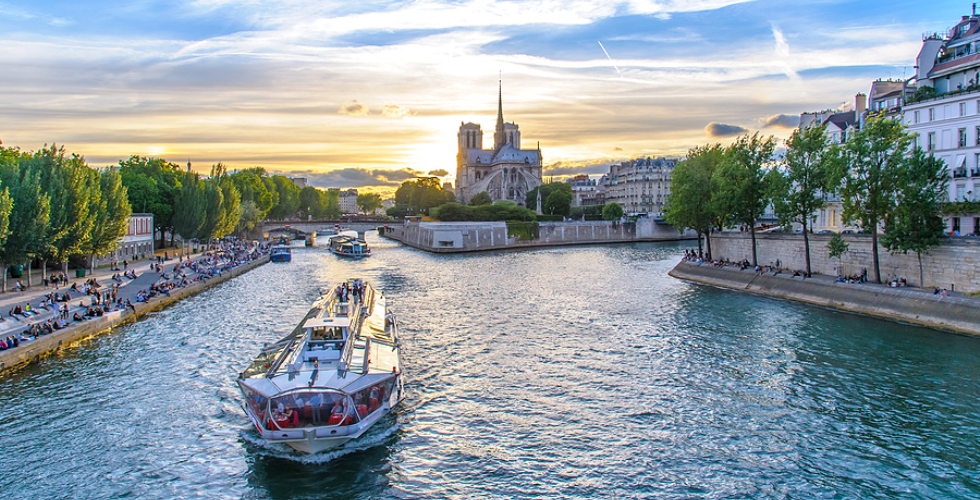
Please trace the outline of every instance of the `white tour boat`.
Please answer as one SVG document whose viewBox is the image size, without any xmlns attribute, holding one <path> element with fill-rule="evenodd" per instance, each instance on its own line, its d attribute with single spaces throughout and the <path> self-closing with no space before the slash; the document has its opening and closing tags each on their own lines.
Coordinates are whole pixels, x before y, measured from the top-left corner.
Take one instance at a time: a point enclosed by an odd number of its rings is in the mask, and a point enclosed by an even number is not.
<svg viewBox="0 0 980 500">
<path fill-rule="evenodd" d="M 239 375 L 238 382 L 245 399 L 243 408 L 262 437 L 271 442 L 284 443 L 301 452 L 313 453 L 338 447 L 362 435 L 402 399 L 402 386 L 395 318 L 387 309 L 385 296 L 360 279 L 350 279 L 315 301 L 311 310 L 292 333 L 278 342 L 265 347 L 249 367 Z"/>
</svg>

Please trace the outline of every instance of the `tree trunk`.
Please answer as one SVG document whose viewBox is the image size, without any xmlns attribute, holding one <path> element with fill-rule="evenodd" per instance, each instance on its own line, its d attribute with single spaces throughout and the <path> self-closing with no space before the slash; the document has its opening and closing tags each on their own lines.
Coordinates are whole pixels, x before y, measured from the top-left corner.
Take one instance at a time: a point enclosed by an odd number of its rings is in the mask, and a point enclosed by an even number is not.
<svg viewBox="0 0 980 500">
<path fill-rule="evenodd" d="M 6 262 L 0 261 L 0 269 L 2 269 L 2 278 L 0 278 L 0 293 L 5 293 L 7 288 L 7 266 Z"/>
<path fill-rule="evenodd" d="M 45 276 L 46 270 L 46 265 L 47 259 L 41 259 L 40 262 L 41 271 L 42 275 L 42 280 Z"/>
<path fill-rule="evenodd" d="M 756 238 L 755 234 L 754 221 L 750 226 L 751 237 L 752 247 L 752 266 L 758 266 L 757 257 Z"/>
<path fill-rule="evenodd" d="M 872 250 L 873 264 L 875 279 L 877 284 L 881 284 L 880 273 L 879 257 L 878 252 L 878 242 L 877 225 L 875 222 L 872 229 Z"/>
<path fill-rule="evenodd" d="M 165 245 L 165 232 L 163 226 L 161 226 L 160 229 L 160 239 L 159 248 L 163 248 Z"/>
<path fill-rule="evenodd" d="M 29 259 L 27 263 L 26 269 L 27 277 L 27 286 L 30 287 L 33 285 L 31 277 L 31 263 L 32 259 Z"/>
<path fill-rule="evenodd" d="M 95 255 L 93 254 L 94 255 L 89 255 L 88 260 L 89 275 L 90 274 L 94 274 L 94 267 Z"/>
<path fill-rule="evenodd" d="M 921 253 L 917 252 L 918 265 L 919 269 L 919 287 L 924 289 L 923 268 L 922 264 Z"/>
<path fill-rule="evenodd" d="M 811 274 L 811 269 L 810 250 L 806 220 L 804 217 L 804 222 L 802 223 L 803 229 L 804 248 L 805 254 L 805 258 L 806 274 Z"/>
<path fill-rule="evenodd" d="M 702 238 L 702 233 L 698 232 L 698 258 L 701 258 L 703 254 L 702 251 L 702 241 L 701 236 Z"/>
<path fill-rule="evenodd" d="M 707 260 L 710 262 L 712 259 L 712 253 L 710 239 L 710 229 L 709 232 L 705 235 L 707 251 Z"/>
</svg>

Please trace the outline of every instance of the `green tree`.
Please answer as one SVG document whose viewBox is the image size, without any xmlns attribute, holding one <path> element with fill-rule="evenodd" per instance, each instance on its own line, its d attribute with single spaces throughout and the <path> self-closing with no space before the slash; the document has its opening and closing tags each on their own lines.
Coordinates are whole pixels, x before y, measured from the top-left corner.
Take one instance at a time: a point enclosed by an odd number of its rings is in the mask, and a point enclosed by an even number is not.
<svg viewBox="0 0 980 500">
<path fill-rule="evenodd" d="M 622 207 L 619 203 L 615 202 L 608 202 L 603 206 L 602 211 L 602 218 L 605 220 L 617 220 L 623 217 L 624 211 Z"/>
<path fill-rule="evenodd" d="M 571 201 L 572 197 L 572 192 L 570 184 L 563 182 L 550 182 L 537 187 L 529 191 L 526 195 L 525 199 L 526 203 L 525 206 L 532 210 L 537 210 L 537 200 L 538 192 L 540 191 L 543 208 L 551 194 L 556 191 L 561 191 L 567 193 Z"/>
<path fill-rule="evenodd" d="M 372 214 L 376 210 L 382 206 L 380 194 L 375 193 L 367 193 L 357 195 L 356 203 L 363 213 L 368 214 Z"/>
<path fill-rule="evenodd" d="M 321 200 L 320 190 L 312 186 L 306 186 L 301 188 L 299 196 L 299 214 L 301 218 L 305 218 L 320 210 Z"/>
<path fill-rule="evenodd" d="M 775 212 L 783 224 L 799 223 L 802 227 L 806 272 L 811 274 L 811 265 L 809 235 L 810 225 L 815 213 L 825 205 L 824 195 L 831 187 L 835 165 L 835 151 L 826 135 L 826 125 L 808 127 L 802 130 L 795 130 L 786 142 L 785 170 L 775 168 L 769 171 L 769 184 L 772 202 Z"/>
<path fill-rule="evenodd" d="M 207 205 L 204 187 L 197 174 L 188 169 L 184 174 L 180 182 L 180 188 L 175 197 L 176 206 L 173 215 L 173 231 L 185 241 L 202 237 L 202 230 L 205 224 L 205 212 Z"/>
<path fill-rule="evenodd" d="M 251 231 L 265 218 L 278 199 L 278 193 L 271 192 L 264 181 L 265 171 L 261 168 L 257 167 L 234 172 L 228 176 L 240 194 L 241 202 L 241 215 L 236 228 L 240 231 Z"/>
<path fill-rule="evenodd" d="M 84 251 L 88 245 L 94 220 L 91 211 L 93 204 L 100 196 L 97 179 L 90 175 L 92 171 L 86 164 L 83 157 L 76 154 L 67 156 L 63 148 L 52 145 L 36 152 L 32 158 L 41 173 L 42 188 L 50 197 L 50 223 L 44 240 L 45 244 L 39 253 L 42 267 L 42 279 L 46 274 L 46 262 L 50 260 L 61 264 L 62 272 L 67 273 L 67 264 L 70 257 L 84 255 Z"/>
<path fill-rule="evenodd" d="M 775 139 L 771 136 L 763 139 L 758 132 L 750 136 L 748 134 L 738 137 L 725 151 L 724 159 L 712 178 L 713 189 L 718 199 L 718 211 L 726 216 L 729 227 L 739 224 L 747 226 L 751 234 L 752 250 L 752 266 L 757 265 L 757 254 L 755 225 L 768 204 L 767 167 L 771 164 L 775 147 Z"/>
<path fill-rule="evenodd" d="M 313 214 L 314 218 L 321 219 L 338 219 L 342 214 L 339 201 L 340 195 L 339 190 L 330 189 L 332 190 L 319 190 L 319 203 L 316 210 Z"/>
<path fill-rule="evenodd" d="M 912 139 L 901 122 L 881 115 L 873 115 L 867 118 L 862 128 L 851 135 L 842 148 L 845 171 L 837 172 L 844 179 L 841 190 L 843 206 L 843 218 L 845 223 L 859 222 L 861 227 L 871 233 L 873 266 L 875 281 L 881 283 L 879 256 L 879 243 L 878 228 L 893 212 L 896 202 L 896 183 L 900 176 L 908 149 Z"/>
<path fill-rule="evenodd" d="M 4 273 L 0 283 L 0 291 L 6 291 L 7 266 L 12 263 L 20 263 L 29 264 L 46 246 L 50 213 L 50 197 L 41 187 L 40 173 L 33 160 L 33 155 L 21 153 L 18 149 L 5 149 L 0 146 L 0 185 L 8 188 L 12 199 L 12 208 L 9 219 L 9 231 L 17 237 L 7 240 L 0 253 L 0 269 Z"/>
<path fill-rule="evenodd" d="M 941 214 L 941 208 L 946 198 L 949 180 L 943 161 L 923 152 L 921 148 L 915 148 L 903 165 L 897 181 L 896 204 L 893 214 L 886 219 L 882 244 L 893 253 L 903 253 L 914 252 L 917 256 L 919 271 L 919 286 L 924 287 L 922 254 L 943 242 L 945 227 Z"/>
<path fill-rule="evenodd" d="M 566 217 L 570 214 L 572 198 L 570 191 L 568 192 L 562 189 L 556 189 L 551 192 L 543 204 L 543 212 L 552 215 L 559 215 Z"/>
<path fill-rule="evenodd" d="M 473 196 L 469 202 L 469 205 L 473 206 L 486 205 L 491 205 L 493 202 L 489 194 L 485 190 Z"/>
<path fill-rule="evenodd" d="M 443 189 L 438 177 L 423 177 L 412 180 L 406 181 L 396 190 L 395 197 L 397 205 L 405 205 L 406 213 L 429 214 L 429 210 L 445 203 L 454 202 L 455 198 L 452 192 Z"/>
<path fill-rule="evenodd" d="M 713 203 L 714 191 L 712 185 L 712 178 L 724 158 L 724 150 L 719 143 L 692 148 L 685 160 L 677 164 L 671 175 L 671 193 L 666 201 L 664 209 L 664 218 L 668 223 L 682 232 L 686 229 L 694 230 L 698 237 L 698 255 L 702 256 L 702 235 L 707 243 L 707 258 L 711 260 L 711 250 L 710 237 L 712 226 L 719 220 Z"/>
<path fill-rule="evenodd" d="M 165 247 L 165 235 L 168 230 L 173 234 L 173 221 L 176 194 L 180 187 L 179 180 L 183 175 L 180 167 L 161 158 L 140 157 L 135 155 L 119 162 L 122 183 L 126 188 L 132 210 L 141 213 L 153 213 L 154 231 L 159 231 L 159 248 Z"/>
<path fill-rule="evenodd" d="M 842 261 L 842 257 L 849 249 L 849 245 L 839 233 L 834 233 L 827 245 L 828 255 L 831 258 L 838 258 L 838 274 L 843 276 Z"/>
<path fill-rule="evenodd" d="M 100 173 L 92 171 L 98 177 L 99 191 L 99 196 L 93 200 L 93 224 L 90 239 L 85 250 L 89 255 L 89 268 L 93 269 L 96 256 L 107 255 L 118 248 L 128 229 L 129 218 L 132 212 L 128 199 L 126 188 L 122 185 L 120 172 L 110 169 L 106 169 Z"/>
<path fill-rule="evenodd" d="M 301 189 L 289 178 L 284 176 L 276 175 L 271 177 L 275 190 L 278 194 L 278 203 L 272 208 L 268 214 L 269 218 L 275 220 L 283 220 L 295 216 L 300 209 L 301 202 L 300 197 Z"/>
</svg>

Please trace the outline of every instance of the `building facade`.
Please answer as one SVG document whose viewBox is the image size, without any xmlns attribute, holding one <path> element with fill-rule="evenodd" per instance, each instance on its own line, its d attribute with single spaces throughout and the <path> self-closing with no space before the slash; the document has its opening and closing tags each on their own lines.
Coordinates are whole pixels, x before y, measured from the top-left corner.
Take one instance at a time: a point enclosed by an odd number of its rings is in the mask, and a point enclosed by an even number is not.
<svg viewBox="0 0 980 500">
<path fill-rule="evenodd" d="M 602 192 L 604 203 L 613 202 L 619 203 L 626 214 L 644 214 L 656 216 L 662 215 L 664 205 L 670 193 L 671 175 L 677 159 L 647 157 L 611 165 L 609 173 L 602 176 L 598 183 L 598 190 Z"/>
<path fill-rule="evenodd" d="M 918 92 L 905 103 L 903 119 L 915 137 L 915 144 L 946 162 L 950 180 L 948 189 L 949 201 L 980 201 L 980 104 L 980 19 L 974 10 L 973 15 L 962 17 L 959 23 L 944 33 L 936 33 L 925 36 L 917 58 L 916 75 Z M 952 235 L 980 234 L 980 213 L 967 213 L 946 217 L 947 229 Z"/>
<path fill-rule="evenodd" d="M 114 261 L 120 263 L 125 260 L 130 261 L 152 256 L 155 250 L 154 229 L 154 219 L 152 213 L 132 213 L 129 219 L 126 235 L 121 240 L 118 248 L 110 254 L 103 256 L 95 257 L 93 266 L 111 265 Z"/>
<path fill-rule="evenodd" d="M 565 180 L 570 185 L 572 193 L 572 206 L 601 205 L 600 199 L 605 198 L 598 196 L 598 192 L 597 181 L 584 174 L 580 174 Z"/>
<path fill-rule="evenodd" d="M 359 213 L 359 208 L 357 205 L 357 199 L 358 193 L 357 189 L 348 189 L 346 190 L 341 190 L 339 194 L 339 203 L 340 209 L 343 214 L 355 214 Z"/>
<path fill-rule="evenodd" d="M 460 203 L 467 203 L 472 197 L 481 192 L 487 192 L 493 201 L 508 200 L 524 206 L 527 193 L 542 184 L 542 157 L 539 145 L 536 149 L 521 149 L 521 136 L 517 123 L 504 123 L 502 111 L 502 88 L 498 96 L 498 113 L 492 149 L 483 149 L 483 133 L 480 125 L 473 123 L 461 123 L 458 135 L 458 147 L 455 196 Z"/>
</svg>

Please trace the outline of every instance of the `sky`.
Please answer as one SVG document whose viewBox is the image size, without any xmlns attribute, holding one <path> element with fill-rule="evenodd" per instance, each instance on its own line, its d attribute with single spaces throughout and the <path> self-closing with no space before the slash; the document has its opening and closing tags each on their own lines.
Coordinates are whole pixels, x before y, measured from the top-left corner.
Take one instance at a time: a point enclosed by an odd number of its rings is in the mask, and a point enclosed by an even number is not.
<svg viewBox="0 0 980 500">
<path fill-rule="evenodd" d="M 0 141 L 30 151 L 54 142 L 86 157 L 91 166 L 111 165 L 132 155 L 161 157 L 205 173 L 218 161 L 232 169 L 262 166 L 269 172 L 308 178 L 310 185 L 390 192 L 408 178 L 431 174 L 453 183 L 459 124 L 470 121 L 482 125 L 485 144 L 491 144 L 501 84 L 505 120 L 520 125 L 523 148 L 541 146 L 546 176 L 607 173 L 609 163 L 645 156 L 683 156 L 692 146 L 730 142 L 737 134 L 759 132 L 785 139 L 803 112 L 852 107 L 855 93 L 868 91 L 873 80 L 911 77 L 923 33 L 945 30 L 971 11 L 970 2 L 804 0 L 800 1 L 691 0 L 527 1 L 445 0 L 335 2 L 328 0 L 191 0 L 183 2 L 148 0 L 0 0 Z"/>
</svg>

